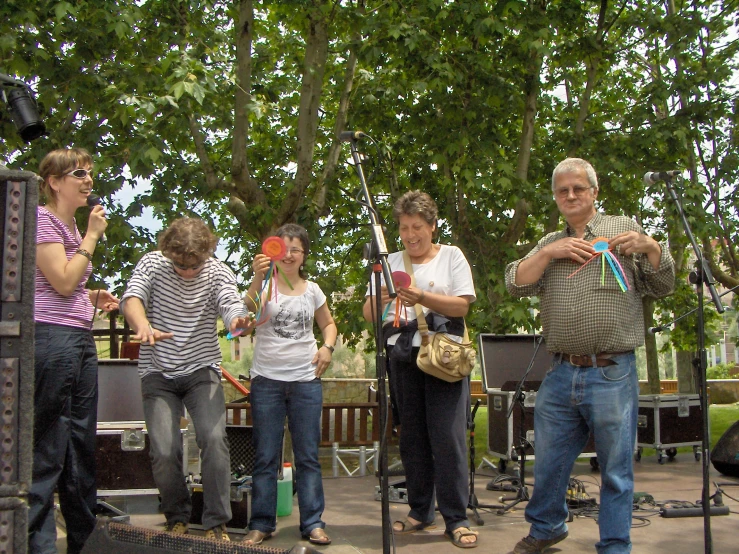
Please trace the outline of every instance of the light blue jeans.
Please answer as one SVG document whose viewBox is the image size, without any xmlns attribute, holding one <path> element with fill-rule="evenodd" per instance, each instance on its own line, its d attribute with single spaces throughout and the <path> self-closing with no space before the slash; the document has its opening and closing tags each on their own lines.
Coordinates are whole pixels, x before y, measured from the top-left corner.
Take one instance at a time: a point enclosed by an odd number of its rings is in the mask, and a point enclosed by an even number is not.
<svg viewBox="0 0 739 554">
<path fill-rule="evenodd" d="M 591 429 L 594 434 L 595 448 L 601 471 L 600 509 L 598 521 L 601 540 L 595 545 L 599 554 L 622 554 L 631 552 L 630 532 L 633 498 L 633 448 L 635 443 L 638 408 L 638 385 L 635 358 L 633 352 L 611 357 L 617 364 L 612 366 L 583 368 L 574 366 L 568 362 L 560 362 L 557 355 L 536 397 L 535 416 L 535 443 L 534 492 L 525 512 L 526 519 L 531 525 L 530 534 L 537 539 L 552 539 L 568 529 L 565 522 L 568 514 L 566 492 L 573 465 L 586 443 Z"/>
<path fill-rule="evenodd" d="M 290 382 L 273 380 L 258 375 L 251 380 L 251 399 L 255 458 L 253 474 L 253 491 L 249 529 L 269 533 L 276 530 L 277 479 L 284 432 L 284 421 L 287 416 L 295 460 L 295 480 L 300 516 L 300 532 L 303 537 L 307 537 L 313 529 L 326 527 L 321 518 L 325 505 L 319 456 L 319 448 L 321 428 L 322 386 L 320 378 L 305 382 Z"/>
</svg>

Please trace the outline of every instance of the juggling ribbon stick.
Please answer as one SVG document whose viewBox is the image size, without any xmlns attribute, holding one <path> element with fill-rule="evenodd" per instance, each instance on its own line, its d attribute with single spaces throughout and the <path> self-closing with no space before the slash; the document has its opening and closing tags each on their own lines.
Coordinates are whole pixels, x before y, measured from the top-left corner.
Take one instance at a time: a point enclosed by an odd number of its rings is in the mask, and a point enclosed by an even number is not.
<svg viewBox="0 0 739 554">
<path fill-rule="evenodd" d="M 407 288 L 411 283 L 411 278 L 409 274 L 403 271 L 396 271 L 391 274 L 396 290 L 399 288 Z M 395 315 L 393 325 L 395 327 L 400 327 L 401 301 L 399 297 L 396 297 Z M 392 304 L 392 301 L 387 304 L 382 320 L 386 317 Z M 406 322 L 408 319 L 407 312 L 407 308 L 404 306 Z"/>
<path fill-rule="evenodd" d="M 266 289 L 266 298 L 269 299 L 272 293 L 273 282 L 279 272 L 279 268 L 276 264 L 277 261 L 281 260 L 285 257 L 287 250 L 286 244 L 282 238 L 277 236 L 270 236 L 262 242 L 262 253 L 271 259 L 271 263 L 265 278 L 264 284 L 259 293 L 252 298 L 247 294 L 254 303 L 257 311 L 254 315 L 254 319 L 256 319 L 256 327 L 268 321 L 264 308 L 265 304 L 262 301 L 262 296 Z M 233 333 L 229 332 L 226 338 L 231 339 L 235 338 L 243 333 L 244 329 L 236 329 Z M 292 291 L 293 287 L 286 277 L 281 275 Z M 275 301 L 277 297 L 277 284 L 274 282 Z"/>
<path fill-rule="evenodd" d="M 608 239 L 603 237 L 598 237 L 592 241 L 596 254 L 579 268 L 566 278 L 572 277 L 601 254 L 601 285 L 605 285 L 605 273 L 606 261 L 615 277 L 622 291 L 625 292 L 630 289 L 630 286 L 624 270 L 617 258 L 611 251 L 608 246 Z"/>
</svg>

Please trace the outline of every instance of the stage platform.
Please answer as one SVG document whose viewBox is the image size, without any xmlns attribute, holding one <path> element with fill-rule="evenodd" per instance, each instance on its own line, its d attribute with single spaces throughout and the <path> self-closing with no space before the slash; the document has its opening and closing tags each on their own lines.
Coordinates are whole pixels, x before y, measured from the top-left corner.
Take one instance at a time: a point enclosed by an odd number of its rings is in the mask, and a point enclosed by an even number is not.
<svg viewBox="0 0 739 554">
<path fill-rule="evenodd" d="M 330 546 L 317 548 L 337 554 L 382 554 L 381 506 L 374 493 L 378 480 L 373 477 L 325 477 L 324 481 L 326 506 L 323 518 L 327 525 L 326 530 L 333 542 Z M 698 554 L 704 552 L 704 530 L 702 517 L 665 519 L 656 512 L 636 511 L 633 522 L 632 537 L 634 553 Z M 645 456 L 636 465 L 636 491 L 650 495 L 657 501 L 673 500 L 695 502 L 701 498 L 702 468 L 690 453 L 680 453 L 675 460 L 659 465 L 654 457 Z M 528 526 L 523 517 L 524 503 L 516 510 L 501 516 L 486 510 L 479 511 L 484 523 L 473 528 L 479 531 L 479 552 L 504 554 L 510 552 L 517 541 L 527 534 Z M 444 536 L 443 520 L 437 512 L 437 529 L 394 537 L 397 551 L 406 554 L 426 553 L 449 554 L 461 552 Z M 712 517 L 711 522 L 714 554 L 727 554 L 737 552 L 737 530 L 739 526 L 739 503 L 724 495 L 724 503 L 733 511 L 727 516 Z M 576 518 L 570 525 L 569 538 L 546 552 L 595 553 L 594 545 L 598 540 L 598 526 L 593 518 Z M 133 525 L 157 529 L 162 529 L 164 518 L 157 511 L 157 496 L 115 498 L 114 502 L 127 508 Z M 301 540 L 298 524 L 297 502 L 295 498 L 292 515 L 278 518 L 278 531 L 263 545 L 287 550 L 296 544 L 309 544 Z M 587 459 L 579 461 L 572 475 L 585 483 L 587 493 L 598 500 L 600 476 Z M 486 485 L 496 474 L 489 466 L 477 471 L 475 491 L 480 503 L 497 504 L 502 492 L 486 491 Z M 728 484 L 722 487 L 728 495 L 739 498 L 739 480 L 722 476 L 711 469 L 711 495 L 715 492 L 714 482 Z M 407 513 L 408 504 L 390 503 L 390 520 L 403 519 Z M 57 545 L 60 553 L 66 552 L 66 541 L 60 528 Z M 232 540 L 241 540 L 243 535 L 233 533 Z"/>
</svg>

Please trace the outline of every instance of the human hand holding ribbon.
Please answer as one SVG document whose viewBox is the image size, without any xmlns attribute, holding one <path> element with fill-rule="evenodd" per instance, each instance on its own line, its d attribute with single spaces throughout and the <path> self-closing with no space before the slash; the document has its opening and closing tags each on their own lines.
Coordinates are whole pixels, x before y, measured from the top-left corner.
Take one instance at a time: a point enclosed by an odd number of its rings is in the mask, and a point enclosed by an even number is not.
<svg viewBox="0 0 739 554">
<path fill-rule="evenodd" d="M 592 241 L 593 247 L 595 251 L 595 255 L 586 262 L 579 268 L 566 278 L 572 277 L 583 269 L 591 262 L 599 256 L 601 257 L 601 285 L 605 285 L 605 275 L 606 261 L 611 270 L 622 291 L 625 292 L 631 288 L 623 268 L 617 258 L 609 248 L 609 242 L 607 238 L 601 237 L 597 237 Z"/>
<path fill-rule="evenodd" d="M 246 328 L 238 328 L 231 331 L 226 335 L 229 340 L 237 337 L 252 328 L 261 325 L 267 321 L 265 308 L 266 302 L 263 302 L 263 294 L 266 290 L 266 297 L 267 301 L 271 297 L 274 284 L 275 301 L 277 297 L 277 284 L 273 282 L 279 273 L 288 286 L 293 290 L 293 286 L 285 276 L 279 272 L 279 267 L 276 263 L 285 257 L 287 250 L 286 244 L 282 238 L 277 236 L 270 236 L 262 242 L 262 254 L 270 259 L 270 264 L 264 279 L 264 283 L 259 293 L 250 299 L 254 302 L 257 312 L 248 314 L 254 321 L 254 325 L 251 325 Z"/>
<path fill-rule="evenodd" d="M 408 288 L 411 284 L 411 278 L 409 274 L 403 271 L 396 271 L 391 274 L 396 290 L 400 288 Z M 401 300 L 400 297 L 396 297 L 395 302 L 395 315 L 393 325 L 395 327 L 400 327 Z M 383 314 L 383 321 L 387 315 L 392 304 L 391 300 L 387 305 Z M 407 313 L 407 307 L 403 306 L 406 321 L 408 320 Z"/>
</svg>

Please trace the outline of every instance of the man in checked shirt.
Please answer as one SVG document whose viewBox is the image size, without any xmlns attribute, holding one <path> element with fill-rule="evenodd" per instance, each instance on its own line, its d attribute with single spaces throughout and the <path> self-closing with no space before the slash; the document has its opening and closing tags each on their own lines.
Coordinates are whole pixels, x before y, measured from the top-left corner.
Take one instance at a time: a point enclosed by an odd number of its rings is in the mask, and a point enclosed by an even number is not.
<svg viewBox="0 0 739 554">
<path fill-rule="evenodd" d="M 634 350 L 644 342 L 642 296 L 663 297 L 673 292 L 675 279 L 674 263 L 667 248 L 645 234 L 639 225 L 628 217 L 603 215 L 594 208 L 598 192 L 597 176 L 589 162 L 578 158 L 568 158 L 558 164 L 551 177 L 555 201 L 567 224 L 563 230 L 546 235 L 527 256 L 508 265 L 506 272 L 506 287 L 515 297 L 538 296 L 544 336 L 548 350 L 553 354 L 552 366 L 537 394 L 535 409 L 535 444 L 534 493 L 525 510 L 526 519 L 531 525 L 529 535 L 515 545 L 514 554 L 541 552 L 568 537 L 566 491 L 573 466 L 592 430 L 602 478 L 599 519 L 600 541 L 595 545 L 599 554 L 618 554 L 631 552 L 630 530 L 633 495 L 632 453 L 635 442 L 638 405 L 638 385 Z M 610 250 L 623 268 L 629 288 L 624 291 L 609 264 L 596 260 L 583 267 L 596 253 L 593 243 L 596 238 L 606 239 Z"/>
</svg>

